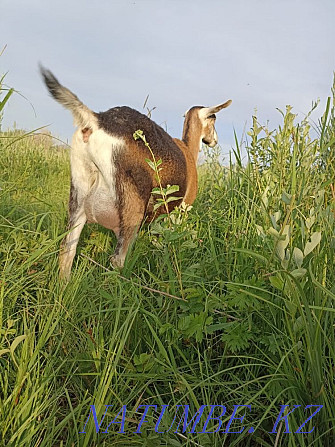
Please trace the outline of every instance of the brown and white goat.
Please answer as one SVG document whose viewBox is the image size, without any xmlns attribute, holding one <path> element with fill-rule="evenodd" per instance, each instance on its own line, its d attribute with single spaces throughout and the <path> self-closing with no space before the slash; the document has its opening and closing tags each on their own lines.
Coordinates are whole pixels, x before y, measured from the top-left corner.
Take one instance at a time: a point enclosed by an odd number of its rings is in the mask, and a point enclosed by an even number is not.
<svg viewBox="0 0 335 447">
<path fill-rule="evenodd" d="M 60 84 L 50 71 L 40 67 L 46 85 L 51 95 L 66 108 L 70 110 L 78 127 L 73 136 L 70 156 L 71 170 L 71 184 L 69 204 L 69 232 L 62 242 L 60 258 L 60 271 L 62 277 L 69 278 L 78 241 L 85 223 L 98 223 L 114 232 L 117 238 L 117 244 L 112 260 L 115 266 L 122 267 L 130 244 L 144 218 L 153 219 L 160 213 L 154 213 L 151 195 L 153 188 L 157 187 L 157 179 L 154 172 L 145 159 L 153 158 L 142 140 L 134 140 L 133 135 L 137 130 L 142 130 L 156 159 L 162 161 L 159 172 L 161 185 L 164 189 L 168 185 L 178 185 L 180 200 L 169 203 L 170 210 L 183 201 L 192 205 L 197 193 L 197 159 L 202 142 L 213 148 L 217 143 L 217 134 L 215 130 L 215 114 L 231 104 L 231 100 L 213 107 L 194 106 L 186 112 L 183 131 L 182 140 L 172 138 L 159 126 L 145 115 L 129 107 L 115 107 L 105 112 L 95 113 L 86 106 L 68 89 Z"/>
</svg>

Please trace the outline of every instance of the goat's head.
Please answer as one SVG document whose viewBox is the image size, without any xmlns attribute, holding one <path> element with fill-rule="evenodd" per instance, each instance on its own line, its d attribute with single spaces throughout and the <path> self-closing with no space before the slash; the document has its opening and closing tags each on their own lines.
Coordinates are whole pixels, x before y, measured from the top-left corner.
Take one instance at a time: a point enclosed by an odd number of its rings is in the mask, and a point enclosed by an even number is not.
<svg viewBox="0 0 335 447">
<path fill-rule="evenodd" d="M 228 107 L 233 101 L 229 100 L 222 104 L 216 106 L 210 107 L 204 107 L 199 110 L 199 117 L 202 124 L 203 133 L 202 134 L 202 142 L 210 147 L 214 147 L 218 142 L 218 138 L 217 133 L 215 127 L 216 113 L 222 109 Z"/>
<path fill-rule="evenodd" d="M 197 119 L 201 126 L 201 141 L 210 147 L 214 147 L 218 141 L 218 137 L 215 128 L 216 113 L 225 108 L 229 106 L 233 101 L 229 100 L 224 103 L 211 107 L 205 107 L 195 106 L 188 110 L 185 114 L 185 119 Z"/>
</svg>

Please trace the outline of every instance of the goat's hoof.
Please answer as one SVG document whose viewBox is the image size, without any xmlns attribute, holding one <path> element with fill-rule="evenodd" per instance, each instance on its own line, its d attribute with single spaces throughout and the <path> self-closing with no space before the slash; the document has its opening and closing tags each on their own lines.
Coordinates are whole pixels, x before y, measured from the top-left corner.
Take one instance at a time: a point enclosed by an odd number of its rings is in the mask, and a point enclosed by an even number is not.
<svg viewBox="0 0 335 447">
<path fill-rule="evenodd" d="M 124 260 L 118 256 L 117 255 L 113 255 L 112 257 L 111 255 L 110 261 L 114 269 L 118 269 L 120 270 L 122 269 L 124 264 Z"/>
<path fill-rule="evenodd" d="M 60 283 L 64 285 L 65 287 L 70 281 L 71 275 L 69 274 L 65 274 L 67 275 L 60 273 L 59 275 L 59 279 Z"/>
</svg>

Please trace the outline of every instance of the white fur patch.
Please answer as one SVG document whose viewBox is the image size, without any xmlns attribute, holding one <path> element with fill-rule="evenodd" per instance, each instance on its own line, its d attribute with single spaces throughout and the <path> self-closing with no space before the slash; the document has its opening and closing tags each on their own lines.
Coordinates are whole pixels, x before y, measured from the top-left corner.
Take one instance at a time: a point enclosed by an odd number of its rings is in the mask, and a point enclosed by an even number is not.
<svg viewBox="0 0 335 447">
<path fill-rule="evenodd" d="M 90 136 L 87 144 L 83 140 L 80 128 L 74 134 L 71 152 L 71 168 L 72 180 L 77 191 L 79 200 L 84 198 L 84 205 L 86 217 L 89 222 L 97 222 L 104 226 L 113 230 L 117 233 L 119 224 L 118 218 L 116 186 L 116 167 L 114 163 L 114 157 L 125 147 L 125 143 L 123 139 L 108 134 L 101 129 L 94 130 Z"/>
<path fill-rule="evenodd" d="M 91 160 L 96 166 L 107 184 L 111 189 L 115 183 L 115 166 L 112 160 L 117 153 L 126 145 L 123 139 L 110 135 L 101 129 L 98 129 L 92 133 L 87 144 L 87 152 Z"/>
</svg>

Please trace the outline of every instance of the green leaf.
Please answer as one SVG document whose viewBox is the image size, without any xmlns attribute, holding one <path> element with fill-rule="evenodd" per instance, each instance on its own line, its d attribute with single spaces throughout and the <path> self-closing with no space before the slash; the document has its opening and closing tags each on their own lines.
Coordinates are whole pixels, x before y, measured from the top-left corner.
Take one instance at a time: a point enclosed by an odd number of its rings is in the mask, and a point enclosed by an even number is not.
<svg viewBox="0 0 335 447">
<path fill-rule="evenodd" d="M 0 350 L 0 357 L 6 353 L 10 352 L 10 349 L 4 349 Z"/>
<path fill-rule="evenodd" d="M 270 276 L 269 279 L 272 286 L 281 291 L 283 290 L 284 285 L 284 281 L 277 275 L 273 276 Z"/>
<path fill-rule="evenodd" d="M 12 94 L 13 94 L 14 90 L 12 87 L 7 93 L 3 100 L 0 101 L 0 112 L 2 111 L 5 105 L 9 99 Z"/>
<path fill-rule="evenodd" d="M 230 323 L 224 322 L 225 323 L 220 323 L 214 324 L 207 326 L 206 331 L 209 334 L 211 334 L 217 331 L 220 331 L 229 327 Z"/>
<path fill-rule="evenodd" d="M 178 192 L 179 190 L 179 185 L 167 185 L 166 192 L 167 195 L 171 194 L 175 192 Z"/>
<path fill-rule="evenodd" d="M 276 212 L 272 215 L 270 216 L 272 223 L 274 227 L 274 228 L 278 228 L 277 222 L 278 222 L 281 216 L 281 211 L 278 211 Z"/>
<path fill-rule="evenodd" d="M 282 233 L 282 237 L 280 237 L 277 243 L 276 247 L 276 251 L 279 258 L 282 262 L 285 258 L 285 250 L 289 242 L 290 234 L 290 226 L 286 224 Z M 284 237 L 284 239 L 281 238 Z"/>
<path fill-rule="evenodd" d="M 295 247 L 293 250 L 293 257 L 294 261 L 298 268 L 300 268 L 301 267 L 303 262 L 304 256 L 302 252 L 299 248 Z"/>
<path fill-rule="evenodd" d="M 293 325 L 294 334 L 301 330 L 305 327 L 305 322 L 303 316 L 299 316 L 295 321 Z"/>
<path fill-rule="evenodd" d="M 180 319 L 178 325 L 179 329 L 183 331 L 184 335 L 190 337 L 195 336 L 196 342 L 201 342 L 203 338 L 204 332 L 206 332 L 206 326 L 211 325 L 213 318 L 210 316 L 209 318 L 205 312 L 200 312 L 199 314 L 191 315 L 184 317 Z"/>
<path fill-rule="evenodd" d="M 307 270 L 304 268 L 297 268 L 299 269 L 294 269 L 294 270 L 290 272 L 293 277 L 298 278 L 302 277 L 306 274 Z"/>
<path fill-rule="evenodd" d="M 161 195 L 162 193 L 161 189 L 158 187 L 156 187 L 152 189 L 151 193 L 154 194 Z"/>
<path fill-rule="evenodd" d="M 166 231 L 168 232 L 164 232 L 164 238 L 166 241 L 167 242 L 171 242 L 182 238 L 185 235 L 182 233 L 180 233 L 176 231 Z"/>
<path fill-rule="evenodd" d="M 290 205 L 291 204 L 292 196 L 293 195 L 286 193 L 284 190 L 281 197 L 282 200 L 286 205 Z"/>
<path fill-rule="evenodd" d="M 253 335 L 250 330 L 249 332 L 248 323 L 241 323 L 236 321 L 229 324 L 225 333 L 222 335 L 221 340 L 226 343 L 228 347 L 232 352 L 236 352 L 242 349 L 246 349 L 249 345 L 249 342 L 253 339 Z"/>
<path fill-rule="evenodd" d="M 153 171 L 156 171 L 156 167 L 154 162 L 151 160 L 146 158 L 145 160 L 149 166 Z"/>
<path fill-rule="evenodd" d="M 280 235 L 278 231 L 272 227 L 270 227 L 267 231 L 268 233 L 278 239 L 280 238 Z"/>
<path fill-rule="evenodd" d="M 286 307 L 292 316 L 294 316 L 296 312 L 297 308 L 297 304 L 295 302 L 287 301 L 285 303 Z"/>
<path fill-rule="evenodd" d="M 305 223 L 306 226 L 309 231 L 315 222 L 315 217 L 314 215 L 308 218 L 306 218 Z"/>
<path fill-rule="evenodd" d="M 10 351 L 12 355 L 13 355 L 13 354 L 19 343 L 23 341 L 26 337 L 26 335 L 23 335 L 16 337 L 12 343 L 10 347 Z"/>
<path fill-rule="evenodd" d="M 180 200 L 182 197 L 178 197 L 172 196 L 173 197 L 169 197 L 166 199 L 166 203 L 168 203 L 174 201 Z"/>
<path fill-rule="evenodd" d="M 321 240 L 321 232 L 314 232 L 311 237 L 311 241 L 306 243 L 304 251 L 304 256 L 306 256 L 313 251 L 320 242 Z"/>
<path fill-rule="evenodd" d="M 258 236 L 265 236 L 265 233 L 263 227 L 259 225 L 255 224 L 256 229 Z"/>
</svg>

